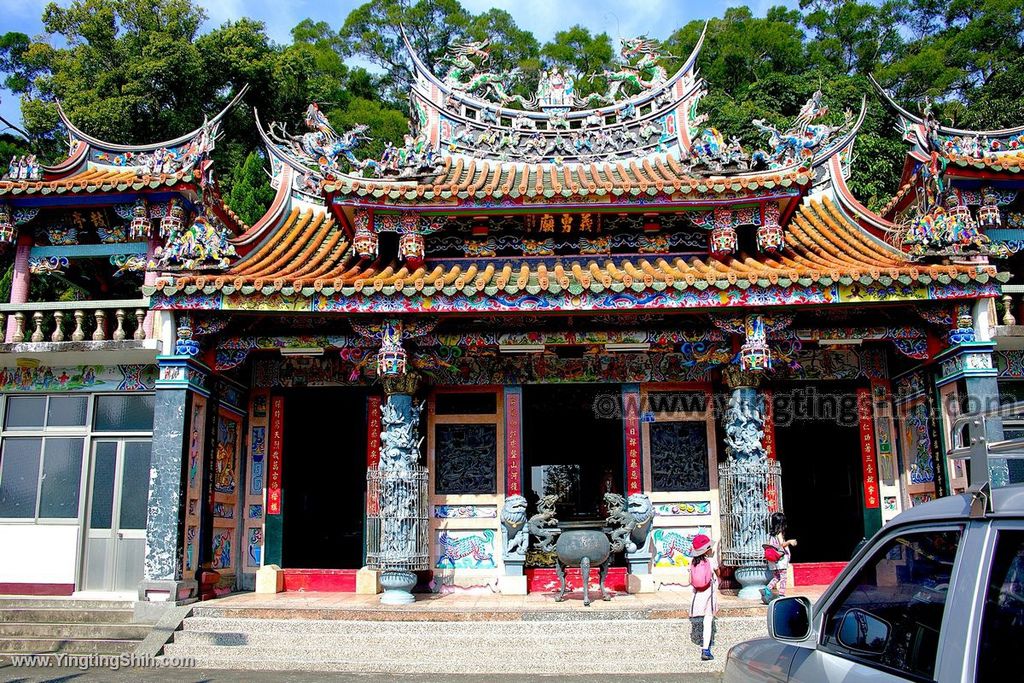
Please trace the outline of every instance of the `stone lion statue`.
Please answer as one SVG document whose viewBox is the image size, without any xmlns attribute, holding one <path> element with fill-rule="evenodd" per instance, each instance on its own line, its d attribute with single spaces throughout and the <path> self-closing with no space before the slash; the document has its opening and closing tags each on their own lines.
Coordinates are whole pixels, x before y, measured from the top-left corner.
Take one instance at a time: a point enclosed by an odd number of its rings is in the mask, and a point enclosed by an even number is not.
<svg viewBox="0 0 1024 683">
<path fill-rule="evenodd" d="M 653 505 L 648 496 L 642 493 L 634 493 L 628 497 L 627 506 L 628 512 L 634 523 L 630 533 L 627 549 L 630 552 L 636 552 L 645 548 L 648 542 L 655 513 Z"/>
<path fill-rule="evenodd" d="M 500 520 L 502 525 L 504 551 L 505 555 L 525 555 L 529 545 L 529 532 L 527 526 L 527 499 L 521 495 L 506 496 L 501 512 Z"/>
</svg>

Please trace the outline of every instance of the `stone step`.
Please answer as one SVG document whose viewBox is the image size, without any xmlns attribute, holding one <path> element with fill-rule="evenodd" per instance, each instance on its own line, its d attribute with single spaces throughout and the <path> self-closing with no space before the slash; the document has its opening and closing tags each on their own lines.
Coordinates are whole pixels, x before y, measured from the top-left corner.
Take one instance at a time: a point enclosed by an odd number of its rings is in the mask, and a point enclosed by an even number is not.
<svg viewBox="0 0 1024 683">
<path fill-rule="evenodd" d="M 554 653 L 549 657 L 535 656 L 524 644 L 517 652 L 496 656 L 490 651 L 474 651 L 459 659 L 451 658 L 444 650 L 424 651 L 415 658 L 389 656 L 375 657 L 362 652 L 328 653 L 317 647 L 308 647 L 302 651 L 288 650 L 235 650 L 219 647 L 200 648 L 169 645 L 165 647 L 164 656 L 170 658 L 191 657 L 197 668 L 226 669 L 354 672 L 370 674 L 474 674 L 484 677 L 500 674 L 525 674 L 562 675 L 585 672 L 591 675 L 685 673 L 721 671 L 728 647 L 715 647 L 716 661 L 704 662 L 699 659 L 699 647 L 669 644 L 656 656 L 635 648 L 625 651 L 617 658 L 597 656 L 593 650 L 583 653 Z"/>
<path fill-rule="evenodd" d="M 283 619 L 241 619 L 190 617 L 184 621 L 181 634 L 199 632 L 250 634 L 255 636 L 270 635 L 276 638 L 315 633 L 322 636 L 341 635 L 347 638 L 435 637 L 439 630 L 437 622 L 411 622 L 341 621 L 332 620 L 306 621 Z M 571 622 L 559 620 L 479 623 L 475 622 L 456 622 L 444 625 L 443 632 L 449 638 L 480 638 L 488 635 L 498 638 L 514 638 L 540 636 L 557 631 L 562 638 L 578 635 L 586 637 L 620 637 L 623 632 L 642 632 L 653 637 L 667 636 L 692 629 L 690 619 L 653 621 L 637 620 Z M 764 617 L 718 619 L 718 629 L 764 627 Z"/>
<path fill-rule="evenodd" d="M 19 608 L 70 609 L 112 610 L 133 610 L 135 602 L 130 600 L 100 600 L 42 596 L 32 597 L 16 597 L 0 597 L 0 610 Z"/>
<path fill-rule="evenodd" d="M 142 640 L 150 632 L 151 626 L 138 624 L 48 623 L 37 623 L 0 622 L 0 638 L 9 638 L 18 637 L 27 638 L 98 639 L 125 640 Z"/>
<path fill-rule="evenodd" d="M 17 607 L 0 609 L 0 623 L 39 623 L 62 624 L 131 624 L 133 619 L 133 611 L 129 609 L 104 609 L 48 607 L 44 608 Z"/>
<path fill-rule="evenodd" d="M 218 607 L 196 606 L 193 610 L 193 616 L 236 618 L 245 618 L 305 621 L 375 622 L 427 622 L 453 624 L 464 622 L 590 622 L 647 620 L 654 621 L 688 617 L 690 612 L 686 608 L 630 609 L 606 608 L 607 603 L 595 602 L 593 607 L 585 607 L 577 600 L 560 609 L 489 610 L 485 609 L 460 610 L 390 609 L 346 609 L 303 607 L 276 608 L 268 607 Z M 757 616 L 764 619 L 765 609 L 762 604 L 724 609 L 718 613 L 722 617 Z"/>
<path fill-rule="evenodd" d="M 168 657 L 194 657 L 198 666 L 216 668 L 322 670 L 375 673 L 490 674 L 514 672 L 557 675 L 571 673 L 613 674 L 720 671 L 727 651 L 735 643 L 765 634 L 764 618 L 725 618 L 717 620 L 715 650 L 721 661 L 700 662 L 699 647 L 690 640 L 694 628 L 689 620 L 650 621 L 646 620 L 573 623 L 561 621 L 538 622 L 452 623 L 440 631 L 434 622 L 352 622 L 276 620 L 225 620 L 190 617 L 163 652 Z"/>
<path fill-rule="evenodd" d="M 135 640 L 89 639 L 74 639 L 70 640 L 49 638 L 15 638 L 1 637 L 0 642 L 0 655 L 8 655 L 18 653 L 30 653 L 35 654 L 44 653 L 103 654 L 119 654 L 133 652 L 139 642 Z"/>
</svg>

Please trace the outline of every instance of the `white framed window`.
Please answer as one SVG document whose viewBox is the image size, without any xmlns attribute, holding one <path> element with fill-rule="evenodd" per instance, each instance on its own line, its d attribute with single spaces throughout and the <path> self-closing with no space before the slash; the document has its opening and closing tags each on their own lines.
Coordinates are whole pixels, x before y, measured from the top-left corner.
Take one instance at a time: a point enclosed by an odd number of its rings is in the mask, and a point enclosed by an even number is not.
<svg viewBox="0 0 1024 683">
<path fill-rule="evenodd" d="M 0 410 L 0 522 L 45 523 L 66 523 L 81 521 L 87 492 L 88 455 L 93 438 L 123 435 L 144 438 L 151 436 L 155 395 L 151 393 L 127 394 L 11 394 L 4 396 Z"/>
</svg>

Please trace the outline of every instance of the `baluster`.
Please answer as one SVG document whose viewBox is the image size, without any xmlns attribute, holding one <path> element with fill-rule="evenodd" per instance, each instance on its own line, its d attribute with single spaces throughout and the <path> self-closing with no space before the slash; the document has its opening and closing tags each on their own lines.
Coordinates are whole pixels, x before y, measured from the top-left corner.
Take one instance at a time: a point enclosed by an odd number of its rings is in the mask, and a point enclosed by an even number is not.
<svg viewBox="0 0 1024 683">
<path fill-rule="evenodd" d="M 92 341 L 104 341 L 106 338 L 105 322 L 106 324 L 106 313 L 101 309 L 97 309 L 94 314 L 96 325 L 95 329 L 92 335 Z"/>
<path fill-rule="evenodd" d="M 85 315 L 82 310 L 75 310 L 73 314 L 76 326 L 71 339 L 76 342 L 85 341 L 85 334 L 83 326 Z"/>
<path fill-rule="evenodd" d="M 43 316 L 42 312 L 34 312 L 33 317 L 34 329 L 31 335 L 30 340 L 33 342 L 42 342 L 44 339 L 44 335 L 42 330 Z"/>
<path fill-rule="evenodd" d="M 125 318 L 125 311 L 122 309 L 116 309 L 115 314 L 117 325 L 112 338 L 119 341 L 126 339 L 126 333 L 123 326 Z"/>
<path fill-rule="evenodd" d="M 1016 325 L 1016 320 L 1012 312 L 1013 306 L 1013 299 L 1011 295 L 1006 294 L 1002 297 L 1002 301 L 1004 308 L 1004 313 L 1002 319 L 1002 324 L 1006 326 L 1011 326 Z"/>
<path fill-rule="evenodd" d="M 64 312 L 59 310 L 58 310 L 53 313 L 55 326 L 51 338 L 51 342 L 63 342 L 65 339 L 63 328 L 63 324 Z"/>
<path fill-rule="evenodd" d="M 146 336 L 144 325 L 146 315 L 146 311 L 142 309 L 136 309 L 134 313 L 137 325 L 133 336 L 135 340 L 144 340 Z"/>
<path fill-rule="evenodd" d="M 12 337 L 12 341 L 16 343 L 24 342 L 25 336 L 24 328 L 25 320 L 25 314 L 21 312 L 17 312 L 14 314 L 15 324 L 15 328 Z"/>
</svg>

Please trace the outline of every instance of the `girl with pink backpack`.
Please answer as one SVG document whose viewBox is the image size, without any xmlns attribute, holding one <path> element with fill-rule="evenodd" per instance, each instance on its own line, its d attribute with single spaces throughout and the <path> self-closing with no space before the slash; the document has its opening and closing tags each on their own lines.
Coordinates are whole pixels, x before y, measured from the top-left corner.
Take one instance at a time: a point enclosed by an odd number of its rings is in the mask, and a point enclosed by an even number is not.
<svg viewBox="0 0 1024 683">
<path fill-rule="evenodd" d="M 690 553 L 691 561 L 690 577 L 693 596 L 690 611 L 691 621 L 696 628 L 698 618 L 702 622 L 701 660 L 714 660 L 711 650 L 714 622 L 714 618 L 718 610 L 718 600 L 719 566 L 714 557 L 714 550 L 710 536 L 698 534 L 693 538 L 692 549 Z"/>
</svg>

